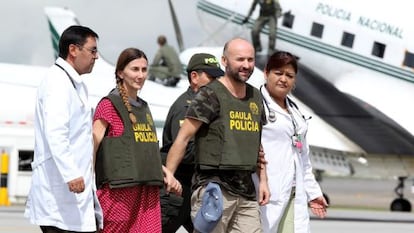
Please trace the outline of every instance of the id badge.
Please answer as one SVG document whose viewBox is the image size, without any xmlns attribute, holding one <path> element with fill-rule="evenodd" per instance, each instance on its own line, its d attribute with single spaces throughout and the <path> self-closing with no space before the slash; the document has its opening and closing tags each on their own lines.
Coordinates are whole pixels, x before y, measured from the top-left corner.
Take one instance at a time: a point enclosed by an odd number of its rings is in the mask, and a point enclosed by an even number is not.
<svg viewBox="0 0 414 233">
<path fill-rule="evenodd" d="M 300 151 L 302 151 L 303 143 L 302 145 L 301 136 L 300 134 L 298 135 L 294 135 L 290 138 L 292 138 L 292 145 Z"/>
</svg>

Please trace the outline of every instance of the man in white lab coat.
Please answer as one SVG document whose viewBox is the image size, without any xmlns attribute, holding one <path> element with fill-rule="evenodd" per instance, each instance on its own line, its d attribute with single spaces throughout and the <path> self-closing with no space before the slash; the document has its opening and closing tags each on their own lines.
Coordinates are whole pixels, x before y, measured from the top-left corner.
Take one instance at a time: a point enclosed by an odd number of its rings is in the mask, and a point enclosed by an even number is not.
<svg viewBox="0 0 414 233">
<path fill-rule="evenodd" d="M 54 65 L 50 67 L 44 79 L 38 88 L 37 95 L 34 125 L 35 129 L 35 145 L 31 188 L 28 196 L 25 214 L 33 224 L 39 225 L 42 231 L 47 233 L 56 232 L 96 232 L 97 224 L 95 213 L 95 207 L 100 205 L 95 204 L 93 166 L 92 112 L 89 104 L 86 86 L 80 75 L 90 73 L 98 56 L 97 51 L 97 43 L 98 35 L 89 28 L 81 26 L 71 26 L 64 31 L 59 42 L 59 56 Z"/>
</svg>

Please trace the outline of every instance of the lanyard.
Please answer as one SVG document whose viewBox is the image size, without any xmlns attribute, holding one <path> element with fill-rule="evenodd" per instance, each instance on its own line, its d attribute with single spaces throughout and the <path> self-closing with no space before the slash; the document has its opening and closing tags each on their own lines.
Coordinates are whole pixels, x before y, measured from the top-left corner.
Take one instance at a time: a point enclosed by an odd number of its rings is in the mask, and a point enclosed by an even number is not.
<svg viewBox="0 0 414 233">
<path fill-rule="evenodd" d="M 298 132 L 298 124 L 296 120 L 293 115 L 293 114 L 289 108 L 288 106 L 287 111 L 289 113 L 291 120 L 294 130 L 294 135 L 297 135 L 295 136 L 299 135 Z"/>
<path fill-rule="evenodd" d="M 77 95 L 82 103 L 82 104 L 86 104 L 86 100 L 85 102 L 81 97 L 79 92 L 78 92 L 73 79 L 70 75 L 63 67 L 56 63 L 54 64 L 61 69 L 66 73 L 74 88 Z M 81 89 L 82 91 L 82 88 Z"/>
<path fill-rule="evenodd" d="M 302 141 L 302 136 L 298 131 L 298 125 L 294 117 L 292 112 L 290 110 L 288 106 L 287 110 L 290 116 L 292 124 L 294 129 L 294 133 L 291 137 L 292 142 L 292 146 L 298 149 L 299 153 L 303 152 L 302 151 L 303 144 Z"/>
<path fill-rule="evenodd" d="M 76 89 L 76 87 L 72 77 L 70 75 L 63 67 L 56 63 L 54 64 L 61 69 L 66 73 L 72 84 L 75 89 Z"/>
</svg>

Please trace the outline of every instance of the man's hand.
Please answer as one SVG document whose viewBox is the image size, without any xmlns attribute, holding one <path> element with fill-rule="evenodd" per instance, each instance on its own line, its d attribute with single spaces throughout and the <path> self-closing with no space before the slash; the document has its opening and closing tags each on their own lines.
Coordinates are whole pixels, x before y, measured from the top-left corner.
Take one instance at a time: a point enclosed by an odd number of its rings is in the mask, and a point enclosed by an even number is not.
<svg viewBox="0 0 414 233">
<path fill-rule="evenodd" d="M 182 187 L 179 181 L 175 179 L 174 175 L 164 166 L 162 166 L 164 177 L 164 181 L 166 193 L 172 192 L 173 193 L 179 196 L 181 196 L 182 192 Z"/>
<path fill-rule="evenodd" d="M 319 197 L 314 199 L 309 202 L 309 207 L 310 207 L 313 214 L 321 218 L 327 217 L 326 216 L 327 212 L 326 209 L 328 206 L 328 205 L 324 197 L 322 196 Z"/>
<path fill-rule="evenodd" d="M 85 188 L 85 185 L 83 177 L 80 177 L 68 182 L 67 185 L 68 183 L 69 190 L 70 192 L 79 193 L 83 192 Z"/>
<path fill-rule="evenodd" d="M 250 17 L 245 17 L 247 18 L 243 19 L 242 24 L 244 24 L 248 22 L 249 18 Z"/>
</svg>

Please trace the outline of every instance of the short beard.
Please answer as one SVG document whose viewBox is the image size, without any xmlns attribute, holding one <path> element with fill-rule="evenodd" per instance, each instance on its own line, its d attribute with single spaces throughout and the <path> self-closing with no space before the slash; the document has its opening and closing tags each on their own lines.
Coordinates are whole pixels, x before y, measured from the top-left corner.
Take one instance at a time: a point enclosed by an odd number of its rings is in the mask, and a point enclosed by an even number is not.
<svg viewBox="0 0 414 233">
<path fill-rule="evenodd" d="M 229 67 L 228 66 L 224 69 L 226 69 L 226 74 L 235 81 L 239 83 L 246 83 L 248 79 L 249 79 L 252 74 L 252 72 L 251 72 L 246 80 L 245 80 L 238 74 L 238 70 L 237 72 L 233 72 L 233 70 Z"/>
</svg>

